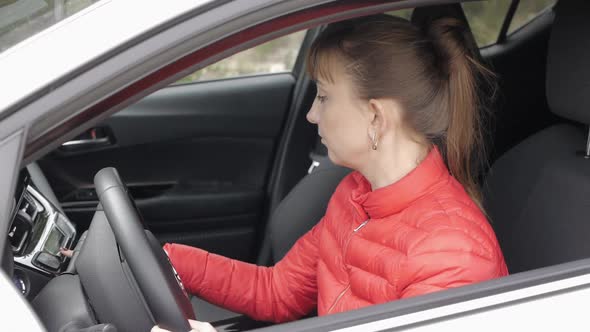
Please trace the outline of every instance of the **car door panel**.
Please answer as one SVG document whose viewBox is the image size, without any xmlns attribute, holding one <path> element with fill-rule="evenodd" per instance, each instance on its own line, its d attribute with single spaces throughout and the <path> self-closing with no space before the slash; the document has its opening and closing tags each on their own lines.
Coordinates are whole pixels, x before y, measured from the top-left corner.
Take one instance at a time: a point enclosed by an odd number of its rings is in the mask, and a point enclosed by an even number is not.
<svg viewBox="0 0 590 332">
<path fill-rule="evenodd" d="M 182 85 L 168 87 L 151 95 L 104 121 L 98 128 L 109 135 L 110 145 L 58 149 L 38 162 L 67 214 L 78 226 L 80 231 L 87 228 L 97 202 L 93 188 L 93 176 L 102 167 L 115 166 L 128 186 L 147 225 L 161 241 L 172 241 L 200 247 L 228 256 L 248 260 L 253 258 L 254 238 L 261 219 L 266 184 L 284 119 L 288 109 L 295 80 L 291 74 L 276 74 Z"/>
</svg>

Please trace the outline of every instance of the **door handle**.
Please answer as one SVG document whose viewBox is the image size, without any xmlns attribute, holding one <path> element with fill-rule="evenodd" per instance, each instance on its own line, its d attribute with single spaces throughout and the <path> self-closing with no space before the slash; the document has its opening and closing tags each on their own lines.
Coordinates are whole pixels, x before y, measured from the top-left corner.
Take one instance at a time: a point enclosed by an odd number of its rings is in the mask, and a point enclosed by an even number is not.
<svg viewBox="0 0 590 332">
<path fill-rule="evenodd" d="M 74 139 L 66 142 L 61 145 L 60 149 L 66 151 L 90 150 L 101 147 L 112 145 L 114 141 L 109 133 L 108 129 L 100 127 L 102 128 L 93 128 Z"/>
<path fill-rule="evenodd" d="M 81 139 L 69 141 L 62 144 L 62 148 L 88 148 L 106 145 L 109 145 L 110 141 L 108 137 L 103 137 L 101 138 L 85 139 Z"/>
</svg>

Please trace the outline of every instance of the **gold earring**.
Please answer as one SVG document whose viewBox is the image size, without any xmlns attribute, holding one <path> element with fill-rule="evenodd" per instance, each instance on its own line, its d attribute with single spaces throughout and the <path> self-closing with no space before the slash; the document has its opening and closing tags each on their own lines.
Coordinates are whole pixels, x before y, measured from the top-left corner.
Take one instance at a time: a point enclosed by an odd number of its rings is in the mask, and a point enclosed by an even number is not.
<svg viewBox="0 0 590 332">
<path fill-rule="evenodd" d="M 376 139 L 376 132 L 373 132 L 373 134 L 371 138 L 372 144 L 372 150 L 377 150 L 377 147 L 378 143 Z"/>
</svg>

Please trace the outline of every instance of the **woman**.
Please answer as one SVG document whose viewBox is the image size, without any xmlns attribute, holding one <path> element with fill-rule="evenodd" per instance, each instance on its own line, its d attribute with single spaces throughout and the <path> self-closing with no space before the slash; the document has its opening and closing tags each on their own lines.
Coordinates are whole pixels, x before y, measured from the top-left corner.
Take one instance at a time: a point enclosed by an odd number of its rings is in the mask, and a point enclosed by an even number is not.
<svg viewBox="0 0 590 332">
<path fill-rule="evenodd" d="M 355 170 L 340 183 L 330 201 L 324 218 L 295 244 L 285 257 L 273 267 L 262 267 L 233 260 L 183 245 L 168 244 L 164 247 L 185 285 L 190 292 L 208 301 L 259 320 L 281 322 L 297 319 L 316 309 L 319 315 L 325 315 L 469 284 L 507 275 L 507 268 L 494 233 L 481 209 L 481 199 L 474 177 L 474 164 L 481 164 L 482 156 L 478 86 L 489 74 L 472 56 L 465 45 L 464 32 L 456 21 L 449 19 L 436 20 L 424 32 L 405 20 L 387 15 L 378 15 L 332 24 L 314 42 L 308 58 L 308 71 L 317 82 L 318 95 L 306 118 L 317 126 L 332 162 Z"/>
</svg>

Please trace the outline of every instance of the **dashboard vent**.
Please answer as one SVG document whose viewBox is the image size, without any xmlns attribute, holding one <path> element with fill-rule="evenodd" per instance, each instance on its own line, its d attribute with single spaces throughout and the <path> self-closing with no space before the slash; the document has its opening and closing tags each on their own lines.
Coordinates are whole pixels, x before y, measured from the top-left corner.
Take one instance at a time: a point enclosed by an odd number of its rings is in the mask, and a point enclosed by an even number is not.
<svg viewBox="0 0 590 332">
<path fill-rule="evenodd" d="M 27 242 L 27 240 L 32 233 L 33 227 L 38 214 L 43 210 L 43 207 L 39 204 L 30 196 L 28 192 L 24 192 L 20 205 L 9 230 L 8 236 L 15 256 L 22 255 Z"/>
<path fill-rule="evenodd" d="M 30 217 L 31 221 L 34 221 L 36 218 L 38 213 L 42 211 L 43 209 L 42 205 L 38 204 L 35 199 L 34 200 L 28 192 L 24 192 L 23 197 L 23 199 L 20 205 L 19 210 L 23 212 L 26 215 Z"/>
</svg>

